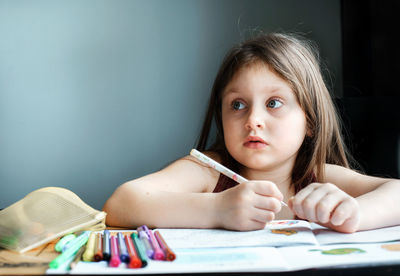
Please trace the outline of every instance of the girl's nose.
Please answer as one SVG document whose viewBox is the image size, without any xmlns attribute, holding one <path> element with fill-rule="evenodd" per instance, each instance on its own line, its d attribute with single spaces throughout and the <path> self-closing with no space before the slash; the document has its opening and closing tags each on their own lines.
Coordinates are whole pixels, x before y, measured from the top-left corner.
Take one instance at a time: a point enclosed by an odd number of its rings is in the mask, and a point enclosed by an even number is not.
<svg viewBox="0 0 400 276">
<path fill-rule="evenodd" d="M 264 129 L 265 125 L 261 112 L 254 109 L 252 109 L 248 116 L 247 121 L 245 125 L 246 129 L 251 130 Z"/>
</svg>

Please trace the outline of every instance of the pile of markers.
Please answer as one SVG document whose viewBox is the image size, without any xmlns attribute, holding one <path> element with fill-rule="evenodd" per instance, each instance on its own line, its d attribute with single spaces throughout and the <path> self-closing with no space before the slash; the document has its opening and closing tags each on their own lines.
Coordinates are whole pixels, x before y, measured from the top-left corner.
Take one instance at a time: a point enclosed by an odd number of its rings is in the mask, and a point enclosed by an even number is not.
<svg viewBox="0 0 400 276">
<path fill-rule="evenodd" d="M 82 232 L 80 235 L 70 234 L 65 236 L 59 240 L 55 246 L 55 250 L 62 253 L 56 258 L 50 262 L 49 267 L 55 269 L 68 262 L 71 269 L 80 261 L 92 262 L 107 261 L 110 267 L 117 267 L 122 263 L 126 263 L 128 268 L 138 268 L 145 267 L 148 263 L 148 259 L 163 261 L 172 261 L 177 257 L 169 247 L 159 232 L 150 230 L 146 225 L 137 228 L 137 232 L 128 233 L 120 232 L 111 232 L 108 230 L 104 230 L 104 233 L 87 231 Z"/>
</svg>

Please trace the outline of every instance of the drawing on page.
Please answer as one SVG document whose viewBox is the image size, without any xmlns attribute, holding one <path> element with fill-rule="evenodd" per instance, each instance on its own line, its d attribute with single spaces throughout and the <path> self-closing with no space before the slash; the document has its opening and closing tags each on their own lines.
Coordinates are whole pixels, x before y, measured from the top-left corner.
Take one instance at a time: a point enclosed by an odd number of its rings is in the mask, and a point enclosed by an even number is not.
<svg viewBox="0 0 400 276">
<path fill-rule="evenodd" d="M 395 243 L 397 244 L 387 244 L 381 245 L 381 249 L 382 248 L 389 251 L 400 251 L 400 243 Z"/>
<path fill-rule="evenodd" d="M 295 230 L 291 229 L 270 229 L 271 233 L 278 234 L 282 234 L 288 236 L 299 233 Z"/>
<path fill-rule="evenodd" d="M 358 248 L 337 248 L 333 249 L 327 250 L 314 249 L 308 250 L 311 252 L 321 252 L 321 254 L 328 255 L 343 255 L 352 254 L 357 253 L 355 254 L 362 253 L 366 253 L 366 251 Z"/>
</svg>

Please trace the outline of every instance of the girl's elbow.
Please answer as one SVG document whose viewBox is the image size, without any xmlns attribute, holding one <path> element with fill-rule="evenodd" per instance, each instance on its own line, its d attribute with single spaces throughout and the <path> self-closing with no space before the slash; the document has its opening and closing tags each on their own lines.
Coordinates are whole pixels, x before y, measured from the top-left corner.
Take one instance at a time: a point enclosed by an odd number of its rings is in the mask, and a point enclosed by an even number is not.
<svg viewBox="0 0 400 276">
<path fill-rule="evenodd" d="M 124 220 L 123 216 L 124 212 L 125 201 L 126 191 L 123 190 L 127 189 L 122 185 L 110 196 L 112 197 L 108 198 L 103 207 L 103 211 L 106 212 L 106 225 L 108 226 L 123 227 L 125 223 L 124 224 Z"/>
<path fill-rule="evenodd" d="M 103 207 L 103 211 L 106 212 L 106 225 L 109 226 L 119 226 L 119 221 L 118 206 L 116 206 L 118 201 L 113 198 L 113 196 L 108 199 Z"/>
</svg>

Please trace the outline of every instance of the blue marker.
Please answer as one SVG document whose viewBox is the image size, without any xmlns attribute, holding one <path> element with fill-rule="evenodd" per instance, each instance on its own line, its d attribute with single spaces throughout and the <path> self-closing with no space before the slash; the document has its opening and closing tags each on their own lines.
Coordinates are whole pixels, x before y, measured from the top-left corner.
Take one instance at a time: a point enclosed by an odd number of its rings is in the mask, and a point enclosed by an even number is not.
<svg viewBox="0 0 400 276">
<path fill-rule="evenodd" d="M 119 251 L 120 255 L 120 260 L 125 263 L 129 263 L 130 259 L 127 248 L 124 238 L 121 232 L 118 232 L 117 236 L 118 238 Z"/>
<path fill-rule="evenodd" d="M 109 261 L 111 256 L 110 245 L 110 234 L 109 230 L 104 230 L 103 237 L 103 259 L 107 261 Z"/>
</svg>

